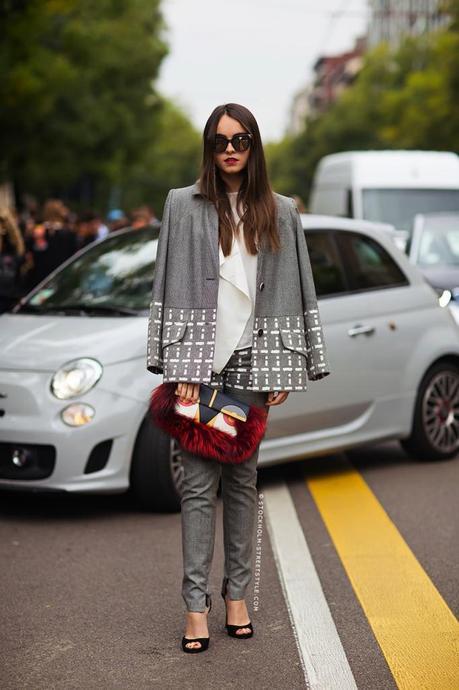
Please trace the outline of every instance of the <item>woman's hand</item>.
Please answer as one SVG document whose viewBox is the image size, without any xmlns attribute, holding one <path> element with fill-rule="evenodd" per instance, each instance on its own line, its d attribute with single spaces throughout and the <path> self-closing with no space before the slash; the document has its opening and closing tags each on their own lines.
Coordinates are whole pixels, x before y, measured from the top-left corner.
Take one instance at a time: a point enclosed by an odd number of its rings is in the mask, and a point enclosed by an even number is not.
<svg viewBox="0 0 459 690">
<path fill-rule="evenodd" d="M 200 383 L 192 383 L 182 382 L 177 384 L 176 392 L 179 396 L 181 400 L 184 400 L 192 402 L 197 402 L 199 395 Z"/>
<path fill-rule="evenodd" d="M 283 403 L 287 398 L 290 392 L 286 391 L 270 391 L 268 395 L 268 402 L 266 402 L 266 405 L 271 406 L 279 405 Z"/>
</svg>

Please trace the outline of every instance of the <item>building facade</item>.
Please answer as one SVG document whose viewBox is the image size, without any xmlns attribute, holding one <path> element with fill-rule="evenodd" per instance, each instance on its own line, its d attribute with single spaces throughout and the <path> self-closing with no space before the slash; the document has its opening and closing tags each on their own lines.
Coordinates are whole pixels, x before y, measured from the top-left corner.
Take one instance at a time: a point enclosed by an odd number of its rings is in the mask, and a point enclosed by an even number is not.
<svg viewBox="0 0 459 690">
<path fill-rule="evenodd" d="M 388 43 L 395 48 L 404 36 L 415 36 L 430 32 L 445 26 L 449 22 L 446 14 L 440 11 L 442 0 L 369 0 L 370 14 L 368 29 L 368 47 L 371 48 L 382 42 Z"/>
<path fill-rule="evenodd" d="M 366 37 L 361 37 L 356 40 L 354 47 L 350 51 L 330 56 L 321 56 L 315 63 L 313 67 L 313 77 L 312 82 L 308 84 L 294 96 L 290 110 L 286 134 L 297 135 L 303 130 L 307 116 L 315 117 L 326 111 L 342 92 L 352 84 L 361 69 L 366 45 Z"/>
</svg>

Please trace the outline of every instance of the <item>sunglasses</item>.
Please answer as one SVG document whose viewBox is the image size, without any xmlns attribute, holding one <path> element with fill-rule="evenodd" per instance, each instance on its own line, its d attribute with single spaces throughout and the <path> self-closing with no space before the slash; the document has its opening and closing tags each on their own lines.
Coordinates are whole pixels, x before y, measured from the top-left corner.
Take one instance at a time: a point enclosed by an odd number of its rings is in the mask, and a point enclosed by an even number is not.
<svg viewBox="0 0 459 690">
<path fill-rule="evenodd" d="M 230 141 L 235 151 L 239 152 L 248 150 L 252 142 L 252 135 L 248 133 L 242 133 L 240 134 L 236 134 L 230 139 L 220 134 L 215 135 L 214 149 L 216 153 L 220 153 L 225 152 Z"/>
</svg>

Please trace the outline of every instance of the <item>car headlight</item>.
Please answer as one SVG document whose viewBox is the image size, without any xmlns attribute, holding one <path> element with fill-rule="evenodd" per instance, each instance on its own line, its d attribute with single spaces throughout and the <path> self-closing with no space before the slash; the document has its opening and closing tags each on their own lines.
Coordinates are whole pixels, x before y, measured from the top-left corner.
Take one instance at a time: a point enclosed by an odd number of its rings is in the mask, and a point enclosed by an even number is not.
<svg viewBox="0 0 459 690">
<path fill-rule="evenodd" d="M 439 295 L 438 300 L 441 307 L 445 307 L 449 304 L 452 299 L 452 294 L 449 289 L 445 289 L 440 292 L 439 290 Z"/>
<path fill-rule="evenodd" d="M 81 358 L 70 361 L 59 368 L 53 376 L 50 386 L 52 392 L 55 397 L 62 400 L 71 398 L 78 397 L 90 390 L 98 381 L 101 377 L 103 372 L 103 366 L 97 361 L 90 358 Z"/>
</svg>

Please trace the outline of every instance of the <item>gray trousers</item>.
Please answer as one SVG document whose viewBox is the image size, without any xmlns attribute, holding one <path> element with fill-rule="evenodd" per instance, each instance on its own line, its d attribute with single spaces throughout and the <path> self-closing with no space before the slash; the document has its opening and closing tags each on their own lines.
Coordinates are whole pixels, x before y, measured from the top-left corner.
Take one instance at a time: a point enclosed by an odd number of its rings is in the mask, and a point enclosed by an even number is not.
<svg viewBox="0 0 459 690">
<path fill-rule="evenodd" d="M 182 595 L 188 611 L 203 612 L 210 599 L 208 588 L 208 579 L 214 551 L 217 494 L 220 477 L 222 484 L 224 551 L 225 557 L 221 591 L 231 599 L 243 599 L 252 576 L 252 552 L 257 504 L 257 463 L 259 451 L 259 445 L 250 459 L 238 464 L 227 464 L 201 457 L 182 450 L 184 472 L 181 511 L 183 565 Z M 247 403 L 263 407 L 268 399 L 268 391 L 250 391 L 251 378 L 250 367 L 250 348 L 235 351 L 221 372 L 212 376 L 211 385 Z"/>
</svg>

